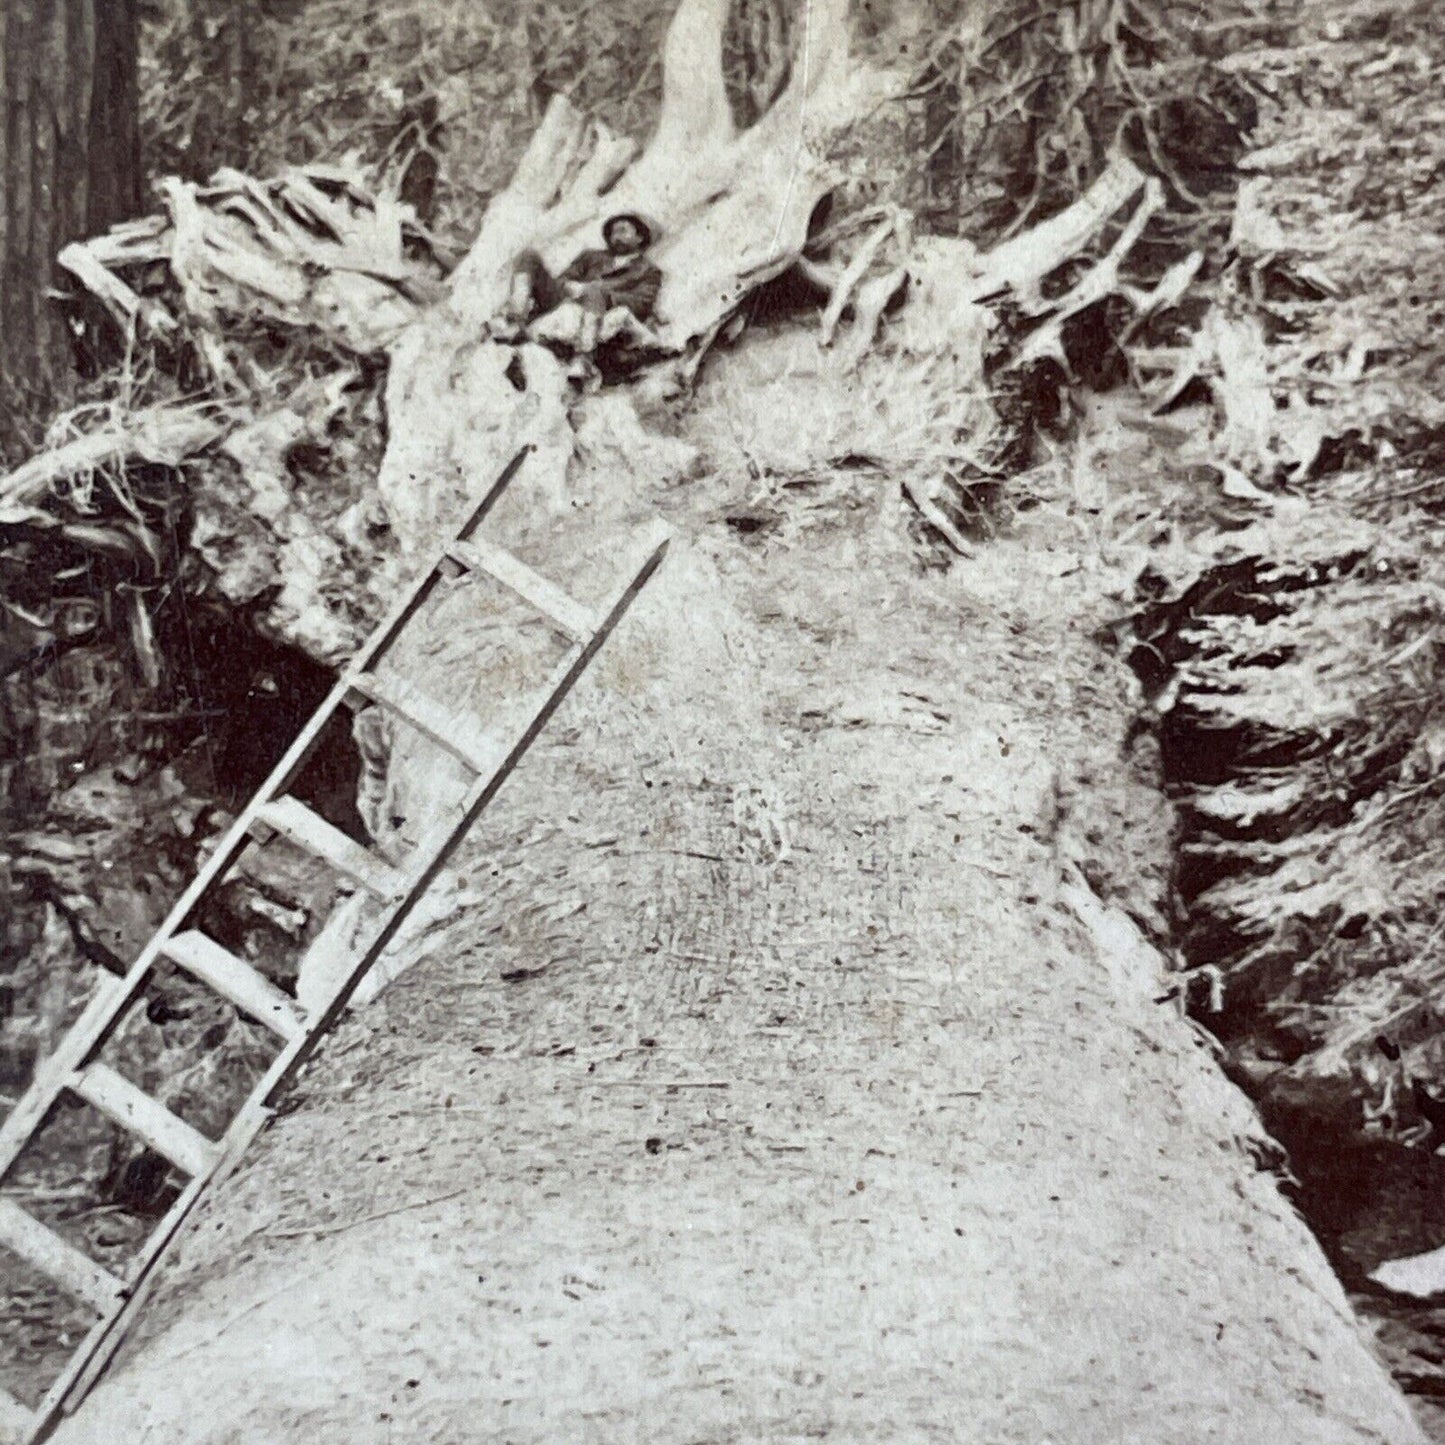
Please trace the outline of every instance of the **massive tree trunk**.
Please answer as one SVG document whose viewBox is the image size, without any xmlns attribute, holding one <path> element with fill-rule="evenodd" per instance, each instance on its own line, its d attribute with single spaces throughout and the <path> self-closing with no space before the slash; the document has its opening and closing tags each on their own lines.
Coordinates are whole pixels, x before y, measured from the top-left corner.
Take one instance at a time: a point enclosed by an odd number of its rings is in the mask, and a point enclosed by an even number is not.
<svg viewBox="0 0 1445 1445">
<path fill-rule="evenodd" d="M 134 0 L 6 0 L 0 11 L 0 274 L 0 450 L 14 450 L 24 439 L 25 425 L 42 417 L 52 398 L 63 391 L 70 368 L 70 342 L 53 298 L 55 254 L 67 243 L 137 213 L 142 196 L 137 115 L 137 20 Z"/>
<path fill-rule="evenodd" d="M 476 899 L 429 960 L 327 1049 L 307 1075 L 305 1106 L 283 1116 L 188 1238 L 121 1364 L 55 1437 L 55 1445 L 397 1442 L 967 1441 L 997 1445 L 1236 1444 L 1425 1445 L 1304 1226 L 1246 1150 L 1261 1147 L 1258 1122 L 1173 1013 L 1156 1005 L 1162 965 L 1125 913 L 1058 879 L 1061 859 L 1128 858 L 1131 900 L 1163 881 L 1166 828 L 1120 753 L 1129 694 L 1092 653 L 1090 618 L 1109 615 L 1108 571 L 1056 573 L 1078 532 L 1058 508 L 1044 542 L 1010 543 L 969 573 L 920 569 L 882 481 L 791 546 L 750 540 L 718 522 L 750 479 L 718 457 L 686 487 L 600 465 L 573 474 L 581 530 L 595 534 L 599 506 L 643 515 L 665 505 L 678 546 L 458 860 L 478 881 Z M 760 378 L 809 418 L 849 395 L 818 354 L 785 335 L 721 357 L 693 406 L 702 431 L 761 415 Z M 531 562 L 574 586 L 594 576 L 560 526 L 532 537 Z M 500 683 L 507 659 L 474 630 L 472 673 Z"/>
</svg>

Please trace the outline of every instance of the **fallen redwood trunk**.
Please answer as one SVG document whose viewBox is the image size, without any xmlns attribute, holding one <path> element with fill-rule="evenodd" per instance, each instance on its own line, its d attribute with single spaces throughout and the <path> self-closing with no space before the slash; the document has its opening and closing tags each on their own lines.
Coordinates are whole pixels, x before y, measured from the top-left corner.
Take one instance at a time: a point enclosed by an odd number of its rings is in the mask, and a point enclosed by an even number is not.
<svg viewBox="0 0 1445 1445">
<path fill-rule="evenodd" d="M 558 354 L 588 350 L 580 308 L 565 306 L 518 332 L 505 318 L 515 272 L 523 253 L 534 253 L 557 276 L 585 249 L 600 246 L 606 218 L 631 211 L 646 217 L 656 237 L 648 255 L 663 275 L 654 316 L 609 316 L 602 334 L 622 333 L 663 391 L 683 384 L 747 294 L 790 267 L 801 255 L 813 209 L 837 181 L 826 155 L 829 141 L 861 113 L 867 88 L 848 65 L 847 0 L 815 3 L 787 86 L 755 124 L 739 131 L 730 108 L 723 74 L 723 37 L 731 0 L 682 0 L 665 42 L 663 102 L 654 135 L 644 149 L 580 115 L 564 97 L 555 97 L 508 187 L 491 201 L 474 245 L 452 274 L 447 299 L 424 314 L 392 345 L 385 399 L 389 441 L 376 484 L 404 554 L 414 556 L 446 534 L 470 499 L 524 444 L 537 450 L 531 468 L 539 510 L 563 509 L 575 440 L 567 409 L 574 390 Z M 380 804 L 371 813 L 382 847 L 405 852 L 430 825 L 429 812 L 465 790 L 466 771 L 440 748 L 379 721 L 369 725 L 385 731 L 386 777 L 372 782 Z M 442 598 L 431 617 L 429 639 L 414 663 L 423 685 L 447 705 L 489 715 L 486 673 L 470 665 L 476 642 L 458 622 L 456 599 Z"/>
<path fill-rule="evenodd" d="M 962 575 L 922 571 L 901 531 L 875 525 L 888 501 L 848 511 L 802 548 L 758 547 L 716 523 L 733 488 L 716 473 L 671 498 L 681 543 L 593 680 L 527 762 L 526 788 L 503 794 L 470 852 L 484 895 L 445 949 L 349 1027 L 307 1076 L 305 1106 L 280 1118 L 251 1166 L 219 1193 L 158 1294 L 129 1355 L 57 1437 L 67 1445 L 210 1445 L 246 1440 L 791 1440 L 1190 1445 L 1202 1440 L 1411 1445 L 1421 1440 L 1300 1218 L 1245 1153 L 1259 1125 L 1159 994 L 1161 961 L 1124 916 L 1075 887 L 1056 900 L 1058 853 L 1038 821 L 1059 816 L 1059 784 L 1087 757 L 1105 831 L 1128 830 L 1132 879 L 1163 876 L 1162 838 L 1118 791 L 1128 699 L 1103 681 L 1081 612 L 1108 587 L 1103 574 L 1056 576 L 1070 523 L 1056 512 L 1049 540 Z M 921 698 L 871 726 L 858 711 Z"/>
<path fill-rule="evenodd" d="M 828 155 L 852 125 L 899 85 L 900 76 L 850 61 L 845 0 L 811 4 L 787 81 L 753 125 L 739 128 L 729 107 L 721 56 L 727 0 L 682 0 L 665 43 L 663 104 L 653 138 L 642 148 L 581 116 L 565 98 L 554 99 L 511 184 L 492 201 L 474 244 L 443 284 L 444 259 L 402 206 L 370 193 L 349 173 L 309 166 L 265 185 L 228 171 L 205 187 L 168 185 L 169 221 L 139 222 L 66 253 L 64 262 L 126 326 L 161 340 L 192 334 L 227 404 L 224 424 L 196 430 L 189 450 L 217 447 L 234 463 L 197 485 L 193 542 L 224 598 L 256 610 L 261 626 L 330 664 L 349 654 L 394 587 L 516 451 L 528 445 L 532 522 L 545 529 L 572 510 L 581 408 L 573 361 L 590 342 L 560 311 L 519 326 L 506 309 L 519 256 L 533 251 L 555 275 L 599 241 L 607 217 L 637 210 L 656 228 L 650 256 L 663 277 L 654 316 L 611 318 L 641 389 L 654 398 L 689 383 L 710 347 L 755 289 L 796 265 L 830 295 L 820 321 L 825 345 L 840 337 L 854 362 L 876 347 L 884 312 L 906 299 L 881 344 L 988 411 L 983 359 L 1005 298 L 1031 318 L 1034 354 L 1054 348 L 1062 318 L 1123 286 L 1118 266 L 1159 204 L 1157 186 L 1120 157 L 1073 207 L 989 254 L 942 238 L 914 238 L 907 216 L 886 208 L 848 218 L 808 240 L 815 209 L 838 181 Z M 423 740 L 396 736 L 374 715 L 361 715 L 358 738 L 368 763 L 360 809 L 382 848 L 399 853 L 414 843 L 430 809 L 463 788 L 457 765 Z M 327 488 L 295 486 L 288 459 L 368 420 L 355 356 L 386 356 L 385 449 L 374 472 L 349 455 Z M 450 707 L 488 712 L 474 625 L 443 600 L 413 678 Z M 332 350 L 337 370 L 310 382 L 266 373 L 231 334 L 253 323 Z M 72 466 L 98 475 L 95 453 L 117 447 L 85 438 L 38 461 L 0 490 L 42 523 L 57 509 L 42 491 Z M 1039 285 L 1053 270 L 1093 249 L 1102 230 L 1145 194 L 1108 257 L 1060 297 L 1044 300 Z M 930 472 L 901 480 L 921 514 L 961 552 L 968 547 L 948 516 L 945 478 Z M 161 301 L 125 281 L 163 260 L 177 284 Z M 964 429 L 957 444 L 966 459 L 988 447 Z"/>
</svg>

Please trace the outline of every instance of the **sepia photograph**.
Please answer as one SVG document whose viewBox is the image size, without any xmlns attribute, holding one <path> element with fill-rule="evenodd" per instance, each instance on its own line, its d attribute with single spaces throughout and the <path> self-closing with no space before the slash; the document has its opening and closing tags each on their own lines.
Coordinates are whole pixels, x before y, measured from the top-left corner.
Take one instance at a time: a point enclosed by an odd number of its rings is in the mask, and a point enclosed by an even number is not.
<svg viewBox="0 0 1445 1445">
<path fill-rule="evenodd" d="M 1433 0 L 0 0 L 0 1445 L 1445 1445 L 1445 11 Z"/>
</svg>

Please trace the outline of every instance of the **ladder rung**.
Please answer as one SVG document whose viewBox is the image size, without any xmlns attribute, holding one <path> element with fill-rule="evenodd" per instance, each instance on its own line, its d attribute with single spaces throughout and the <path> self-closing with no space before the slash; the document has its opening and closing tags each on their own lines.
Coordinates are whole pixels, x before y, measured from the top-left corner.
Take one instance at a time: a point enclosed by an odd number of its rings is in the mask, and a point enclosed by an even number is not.
<svg viewBox="0 0 1445 1445">
<path fill-rule="evenodd" d="M 159 1102 L 109 1066 L 96 1062 L 75 1074 L 69 1084 L 71 1090 L 138 1137 L 148 1146 L 192 1177 L 205 1173 L 215 1157 L 216 1146 Z"/>
<path fill-rule="evenodd" d="M 402 876 L 370 850 L 348 837 L 294 797 L 284 796 L 257 807 L 256 818 L 261 824 L 282 834 L 295 844 L 330 864 L 336 871 L 355 881 L 383 900 L 390 900 L 399 894 L 403 886 Z"/>
<path fill-rule="evenodd" d="M 597 620 L 592 611 L 507 551 L 489 542 L 474 537 L 466 541 L 458 540 L 447 547 L 447 555 L 466 567 L 485 571 L 544 615 L 572 640 L 583 640 L 595 630 Z"/>
<path fill-rule="evenodd" d="M 373 673 L 361 673 L 353 681 L 354 689 L 363 696 L 390 711 L 477 773 L 489 773 L 506 757 L 505 747 L 481 730 L 469 719 L 453 713 L 413 685 L 395 676 L 383 677 Z"/>
<path fill-rule="evenodd" d="M 199 931 L 189 930 L 169 938 L 163 946 L 164 955 L 252 1018 L 266 1025 L 288 1043 L 304 1033 L 304 1021 L 292 1000 L 248 963 Z"/>
<path fill-rule="evenodd" d="M 105 1314 L 124 1296 L 125 1283 L 10 1200 L 0 1198 L 0 1242 L 9 1248 L 78 1299 L 82 1300 L 98 1313 Z"/>
</svg>

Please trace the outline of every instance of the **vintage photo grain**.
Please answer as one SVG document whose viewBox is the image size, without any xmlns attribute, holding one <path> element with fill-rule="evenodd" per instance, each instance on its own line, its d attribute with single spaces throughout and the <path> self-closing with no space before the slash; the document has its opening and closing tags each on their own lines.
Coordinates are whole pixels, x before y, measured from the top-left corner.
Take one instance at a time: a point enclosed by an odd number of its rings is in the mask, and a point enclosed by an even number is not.
<svg viewBox="0 0 1445 1445">
<path fill-rule="evenodd" d="M 1445 1443 L 1445 412 L 1445 31 L 1430 0 L 0 0 L 0 1445 L 1263 1445 Z"/>
</svg>

